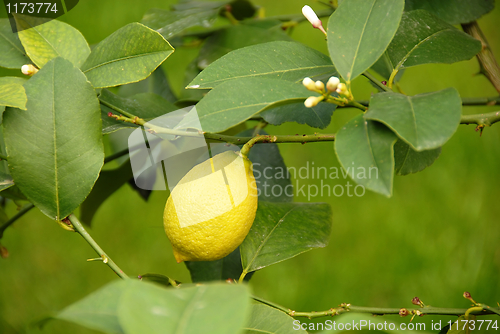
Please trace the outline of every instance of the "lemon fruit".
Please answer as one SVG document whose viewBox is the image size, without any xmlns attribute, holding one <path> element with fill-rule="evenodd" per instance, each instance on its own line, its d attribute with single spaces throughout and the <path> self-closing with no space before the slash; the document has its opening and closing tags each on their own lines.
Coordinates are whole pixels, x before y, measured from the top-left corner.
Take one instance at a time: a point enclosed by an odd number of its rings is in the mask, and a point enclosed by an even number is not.
<svg viewBox="0 0 500 334">
<path fill-rule="evenodd" d="M 178 263 L 185 261 L 213 261 L 227 256 L 241 244 L 248 233 L 255 218 L 257 207 L 257 189 L 251 163 L 247 158 L 234 151 L 225 151 L 193 167 L 179 182 L 172 191 L 166 203 L 163 219 L 165 231 L 172 245 L 175 257 Z"/>
</svg>

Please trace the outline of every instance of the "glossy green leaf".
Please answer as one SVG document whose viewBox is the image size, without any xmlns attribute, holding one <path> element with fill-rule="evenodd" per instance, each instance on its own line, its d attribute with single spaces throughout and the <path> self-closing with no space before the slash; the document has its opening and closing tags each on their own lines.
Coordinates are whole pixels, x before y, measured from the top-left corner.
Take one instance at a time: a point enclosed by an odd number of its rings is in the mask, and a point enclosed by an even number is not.
<svg viewBox="0 0 500 334">
<path fill-rule="evenodd" d="M 441 91 L 411 96 L 391 92 L 375 94 L 371 100 L 369 110 L 365 113 L 365 118 L 378 121 L 383 123 L 393 130 L 397 135 L 417 151 L 434 149 L 440 147 L 451 137 L 458 127 L 460 123 L 462 105 L 459 93 L 453 88 L 448 88 Z"/>
<path fill-rule="evenodd" d="M 118 309 L 119 319 L 126 333 L 137 333 L 160 334 L 170 333 L 187 334 L 197 334 L 201 333 L 212 334 L 230 334 L 237 333 L 239 329 L 243 327 L 250 309 L 250 296 L 248 287 L 241 284 L 229 284 L 225 283 L 211 284 L 175 289 L 168 289 L 143 282 L 129 281 L 127 289 L 124 293 Z"/>
<path fill-rule="evenodd" d="M 121 297 L 128 286 L 127 281 L 115 281 L 86 296 L 86 297 L 67 307 L 54 317 L 57 319 L 69 321 L 91 329 L 98 330 L 107 333 L 125 333 L 120 324 L 117 313 Z"/>
<path fill-rule="evenodd" d="M 397 139 L 397 136 L 381 123 L 365 120 L 362 114 L 355 117 L 341 128 L 337 134 L 335 142 L 335 149 L 338 159 L 342 166 L 344 171 L 358 184 L 368 189 L 390 197 L 392 194 L 392 190 L 394 170 L 394 155 L 393 146 Z"/>
<path fill-rule="evenodd" d="M 338 71 L 346 81 L 351 81 L 373 65 L 384 52 L 397 31 L 404 8 L 404 0 L 343 0 L 330 18 L 328 24 L 328 49 L 332 60 Z"/>
<path fill-rule="evenodd" d="M 138 277 L 141 281 L 144 281 L 158 284 L 167 287 L 169 287 L 173 285 L 177 285 L 179 283 L 174 280 L 164 275 L 158 274 L 143 274 Z"/>
<path fill-rule="evenodd" d="M 395 164 L 395 169 L 396 175 L 405 175 L 418 172 L 432 165 L 439 156 L 441 152 L 441 147 L 431 150 L 427 150 L 419 152 L 415 151 L 407 144 L 403 140 L 398 140 L 394 146 Z"/>
<path fill-rule="evenodd" d="M 98 44 L 93 50 L 81 68 L 95 88 L 110 87 L 135 82 L 142 80 L 149 76 L 160 64 L 167 59 L 174 50 L 170 44 L 157 32 L 139 23 L 132 23 L 123 27 L 109 36 Z"/>
<path fill-rule="evenodd" d="M 190 87 L 199 86 L 196 88 L 212 88 L 228 80 L 249 77 L 260 77 L 299 82 L 305 77 L 313 77 L 318 75 L 330 73 L 334 76 L 335 70 L 330 59 L 323 54 L 300 43 L 283 41 L 277 41 L 246 47 L 232 52 L 215 61 L 202 72 L 190 83 Z"/>
<path fill-rule="evenodd" d="M 50 60 L 57 57 L 62 57 L 72 62 L 76 67 L 80 67 L 90 54 L 90 49 L 84 37 L 78 30 L 67 24 L 60 21 L 23 15 L 15 15 L 16 21 L 19 31 L 18 35 L 28 56 L 38 68 L 42 68 Z"/>
<path fill-rule="evenodd" d="M 291 202 L 293 199 L 293 188 L 288 171 L 280 152 L 277 144 L 273 143 L 266 143 L 262 144 L 255 144 L 250 151 L 249 158 L 253 165 L 253 171 L 257 186 L 259 201 L 278 202 Z M 248 137 L 252 137 L 254 133 L 254 129 L 250 129 L 238 134 L 237 136 Z M 268 135 L 264 130 L 260 130 L 257 134 Z"/>
<path fill-rule="evenodd" d="M 258 78 L 243 78 L 238 80 L 228 81 L 218 86 L 209 92 L 196 106 L 199 118 L 203 131 L 212 132 L 221 132 L 231 127 L 243 122 L 259 112 L 273 106 L 290 103 L 303 101 L 312 94 L 301 84 L 276 79 Z"/>
<path fill-rule="evenodd" d="M 104 158 L 98 100 L 92 87 L 80 70 L 68 61 L 58 57 L 48 63 L 24 85 L 28 97 L 27 110 L 23 111 L 9 108 L 5 111 L 3 125 L 6 148 L 9 158 L 9 168 L 16 184 L 31 202 L 35 204 L 40 210 L 53 219 L 61 219 L 72 213 L 83 201 L 90 192 L 99 174 Z"/>
<path fill-rule="evenodd" d="M 224 281 L 228 279 L 233 279 L 238 280 L 242 272 L 242 267 L 239 247 L 237 249 L 222 259 L 214 261 L 185 261 L 186 266 L 190 272 L 192 281 L 193 283 L 215 281 Z M 245 277 L 247 281 L 251 277 Z"/>
<path fill-rule="evenodd" d="M 0 106 L 8 106 L 21 109 L 26 111 L 26 106 L 27 98 L 25 90 L 23 86 L 26 80 L 16 77 L 0 77 Z"/>
<path fill-rule="evenodd" d="M 171 89 L 170 85 L 162 67 L 158 67 L 149 77 L 143 80 L 138 82 L 120 86 L 118 93 L 118 95 L 127 98 L 135 95 L 141 93 L 153 93 L 158 95 L 162 97 L 166 100 L 171 103 L 175 103 L 177 99 Z"/>
<path fill-rule="evenodd" d="M 401 24 L 396 34 L 387 51 L 392 68 L 395 69 L 430 63 L 452 63 L 470 59 L 476 55 L 481 49 L 481 42 L 475 39 L 469 35 L 442 21 L 425 10 L 417 10 L 409 12 L 403 14 Z"/>
<path fill-rule="evenodd" d="M 266 305 L 258 303 L 260 304 L 253 304 L 252 306 L 250 319 L 245 327 L 245 334 L 259 334 L 263 333 L 272 334 L 291 334 L 289 333 L 307 334 L 307 332 L 301 328 L 297 328 L 294 324 L 295 319 L 279 310 Z"/>
<path fill-rule="evenodd" d="M 13 33 L 9 20 L 9 19 L 3 17 L 0 21 L 0 67 L 15 69 L 20 69 L 23 65 L 31 63 L 30 59 L 28 58 L 17 33 Z"/>
<path fill-rule="evenodd" d="M 328 243 L 332 222 L 332 214 L 330 206 L 324 203 L 272 203 L 263 201 L 259 203 L 255 220 L 249 233 L 240 247 L 242 261 L 244 272 L 248 273 L 288 259 L 314 248 L 325 247 Z"/>
<path fill-rule="evenodd" d="M 215 61 L 234 50 L 258 44 L 276 41 L 293 41 L 283 30 L 273 30 L 263 29 L 259 27 L 246 25 L 237 25 L 235 26 L 231 26 L 215 33 L 205 40 L 198 58 L 198 66 L 200 69 L 204 69 Z M 255 58 L 246 58 L 247 61 Z M 242 63 L 241 58 L 238 63 Z"/>
<path fill-rule="evenodd" d="M 106 200 L 109 197 L 128 181 L 133 177 L 131 166 L 129 161 L 126 161 L 119 167 L 115 169 L 101 171 L 98 179 L 89 195 L 81 205 L 81 216 L 80 218 L 82 222 L 90 226 L 93 218 L 99 208 Z"/>
<path fill-rule="evenodd" d="M 156 8 L 148 10 L 141 21 L 145 25 L 157 31 L 166 38 L 170 38 L 180 33 L 184 30 L 192 27 L 199 26 L 206 28 L 210 27 L 215 20 L 221 7 L 225 5 L 228 1 L 224 2 L 217 2 L 207 3 L 207 6 L 201 7 L 198 6 L 183 10 L 172 11 Z"/>
<path fill-rule="evenodd" d="M 274 125 L 279 125 L 286 122 L 296 122 L 300 124 L 306 124 L 312 127 L 317 128 L 324 129 L 330 124 L 333 113 L 337 106 L 337 105 L 330 103 L 319 103 L 317 106 L 310 108 L 305 107 L 303 102 L 302 102 L 285 105 L 263 111 L 260 115 L 267 123 Z"/>
<path fill-rule="evenodd" d="M 468 23 L 478 19 L 483 15 L 489 12 L 495 7 L 495 0 L 438 0 L 440 1 L 432 0 L 405 0 L 405 10 L 408 11 L 419 9 L 423 9 L 429 11 L 429 12 L 450 24 L 454 25 L 462 23 Z"/>
</svg>

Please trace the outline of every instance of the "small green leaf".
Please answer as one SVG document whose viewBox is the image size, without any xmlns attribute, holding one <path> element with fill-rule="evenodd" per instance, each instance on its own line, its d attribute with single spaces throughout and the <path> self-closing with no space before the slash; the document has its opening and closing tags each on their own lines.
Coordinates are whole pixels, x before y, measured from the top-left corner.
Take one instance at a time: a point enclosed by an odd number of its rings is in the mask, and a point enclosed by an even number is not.
<svg viewBox="0 0 500 334">
<path fill-rule="evenodd" d="M 15 69 L 20 69 L 23 65 L 31 63 L 30 59 L 28 58 L 17 33 L 13 33 L 9 20 L 9 19 L 3 17 L 0 21 L 0 67 Z"/>
<path fill-rule="evenodd" d="M 462 23 L 468 23 L 478 19 L 483 15 L 489 12 L 495 7 L 495 0 L 438 0 L 440 1 L 432 0 L 405 0 L 405 11 L 409 11 L 419 9 L 424 9 L 450 24 L 454 25 Z"/>
<path fill-rule="evenodd" d="M 395 169 L 396 175 L 407 175 L 413 173 L 419 172 L 432 165 L 439 156 L 441 152 L 441 147 L 431 150 L 427 150 L 419 152 L 414 150 L 402 140 L 398 140 L 394 146 L 395 164 Z"/>
<path fill-rule="evenodd" d="M 16 77 L 0 77 L 0 106 L 7 106 L 21 109 L 22 110 L 26 110 L 26 106 L 27 98 L 25 90 L 23 86 L 26 80 Z"/>
<path fill-rule="evenodd" d="M 158 67 L 149 77 L 144 80 L 134 83 L 124 85 L 119 87 L 118 95 L 127 98 L 140 93 L 153 93 L 158 95 L 162 97 L 166 100 L 171 103 L 175 103 L 177 99 L 171 89 L 170 85 L 162 67 Z"/>
<path fill-rule="evenodd" d="M 245 273 L 251 272 L 296 256 L 313 248 L 324 247 L 328 244 L 332 222 L 332 214 L 330 206 L 324 203 L 272 203 L 263 201 L 259 203 L 255 220 L 249 233 L 240 247 L 242 262 Z"/>
<path fill-rule="evenodd" d="M 131 166 L 128 160 L 118 168 L 111 170 L 107 170 L 101 171 L 98 179 L 89 195 L 81 205 L 81 221 L 89 226 L 95 214 L 99 208 L 105 201 L 109 197 L 128 181 L 133 177 Z"/>
<path fill-rule="evenodd" d="M 211 3 L 204 7 L 195 7 L 184 10 L 172 11 L 155 8 L 148 10 L 140 22 L 157 31 L 166 38 L 170 38 L 191 27 L 200 26 L 206 28 L 210 27 L 217 17 L 220 8 L 230 1 Z"/>
<path fill-rule="evenodd" d="M 306 108 L 303 102 L 302 102 L 285 105 L 263 111 L 260 115 L 267 123 L 274 125 L 279 125 L 285 122 L 296 122 L 300 124 L 306 124 L 312 127 L 317 128 L 324 129 L 330 124 L 333 113 L 337 106 L 337 105 L 330 103 L 320 103 L 316 106 L 311 108 Z"/>
<path fill-rule="evenodd" d="M 330 18 L 328 24 L 328 47 L 331 58 L 338 71 L 347 82 L 351 81 L 373 65 L 384 52 L 397 31 L 404 8 L 404 0 L 343 0 Z"/>
<path fill-rule="evenodd" d="M 243 122 L 259 112 L 264 110 L 272 106 L 303 101 L 312 94 L 303 85 L 287 81 L 283 81 L 278 79 L 256 78 L 243 78 L 236 80 L 228 81 L 218 86 L 209 92 L 196 106 L 199 118 L 203 131 L 210 132 L 221 132 L 227 129 Z"/>
<path fill-rule="evenodd" d="M 128 287 L 127 281 L 115 281 L 86 296 L 86 297 L 67 307 L 54 318 L 69 321 L 91 329 L 102 331 L 106 333 L 125 333 L 119 322 L 117 313 L 121 296 Z"/>
<path fill-rule="evenodd" d="M 288 334 L 292 333 L 307 334 L 307 332 L 301 328 L 294 324 L 298 322 L 293 318 L 279 310 L 263 304 L 253 304 L 252 306 L 250 319 L 245 327 L 246 334 L 259 334 L 263 333 L 272 334 Z"/>
<path fill-rule="evenodd" d="M 151 282 L 154 283 L 167 287 L 178 284 L 176 281 L 164 275 L 158 274 L 143 274 L 139 276 L 139 277 L 141 281 Z"/>
<path fill-rule="evenodd" d="M 357 183 L 371 190 L 390 197 L 392 194 L 392 189 L 394 169 L 394 157 L 393 146 L 398 137 L 382 124 L 364 119 L 362 114 L 354 118 L 341 128 L 337 134 L 335 142 L 335 149 L 338 159 L 346 173 Z"/>
<path fill-rule="evenodd" d="M 291 202 L 293 199 L 293 188 L 287 168 L 281 155 L 277 144 L 273 143 L 267 143 L 263 144 L 255 144 L 250 151 L 249 158 L 253 165 L 253 171 L 258 190 L 259 201 L 278 202 Z M 236 135 L 243 137 L 252 137 L 255 129 L 250 129 Z M 264 135 L 269 135 L 264 130 L 260 130 L 257 134 Z"/>
<path fill-rule="evenodd" d="M 162 62 L 166 60 L 174 50 L 170 44 L 157 32 L 139 23 L 132 23 L 123 27 L 109 36 L 98 44 L 92 51 L 90 55 L 82 66 L 82 70 L 94 87 L 99 88 L 110 87 L 139 81 L 144 79 L 150 75 Z"/>
<path fill-rule="evenodd" d="M 401 24 L 396 34 L 387 51 L 391 64 L 393 69 L 431 63 L 452 63 L 470 59 L 476 55 L 481 49 L 481 42 L 441 20 L 435 17 L 425 10 L 417 10 L 403 14 Z"/>
<path fill-rule="evenodd" d="M 440 147 L 451 137 L 458 127 L 460 123 L 462 105 L 459 93 L 453 88 L 448 88 L 441 91 L 413 96 L 408 96 L 401 94 L 389 92 L 376 94 L 372 97 L 369 109 L 365 115 L 365 119 L 375 120 L 383 123 L 393 130 L 398 136 L 410 145 L 417 151 L 434 149 Z"/>
<path fill-rule="evenodd" d="M 191 88 L 198 85 L 198 88 L 212 88 L 228 80 L 249 77 L 260 77 L 299 82 L 305 77 L 312 77 L 328 73 L 335 74 L 335 69 L 328 57 L 317 51 L 297 42 L 277 41 L 247 47 L 233 51 L 214 62 L 196 77 L 189 85 Z"/>
<path fill-rule="evenodd" d="M 75 28 L 63 22 L 19 14 L 15 15 L 16 21 L 19 31 L 18 35 L 29 57 L 38 68 L 42 68 L 50 60 L 57 57 L 62 57 L 72 62 L 76 67 L 80 67 L 90 54 L 90 49 L 83 35 Z"/>
<path fill-rule="evenodd" d="M 54 219 L 61 219 L 72 213 L 83 201 L 90 192 L 99 174 L 104 158 L 98 101 L 93 88 L 88 82 L 82 72 L 67 60 L 58 57 L 49 62 L 24 85 L 28 99 L 26 111 L 9 108 L 5 111 L 3 125 L 6 148 L 9 158 L 9 167 L 15 183 L 29 200 L 48 216 Z"/>
<path fill-rule="evenodd" d="M 118 310 L 119 320 L 126 333 L 137 333 L 160 334 L 170 333 L 195 334 L 203 333 L 210 334 L 230 334 L 237 333 L 239 329 L 243 327 L 250 309 L 250 296 L 248 287 L 241 284 L 210 284 L 176 289 L 172 288 L 165 288 L 143 282 L 129 281 L 127 290 L 123 294 Z"/>
</svg>

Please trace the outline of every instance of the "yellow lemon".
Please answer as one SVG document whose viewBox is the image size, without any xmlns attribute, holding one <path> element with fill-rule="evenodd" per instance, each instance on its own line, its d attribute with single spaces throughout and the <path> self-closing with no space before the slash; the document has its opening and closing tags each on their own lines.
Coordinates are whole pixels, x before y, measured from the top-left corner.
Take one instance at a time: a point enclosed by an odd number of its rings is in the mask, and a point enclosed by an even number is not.
<svg viewBox="0 0 500 334">
<path fill-rule="evenodd" d="M 238 247 L 243 241 L 252 225 L 255 218 L 257 207 L 257 189 L 251 163 L 248 159 L 233 151 L 226 151 L 195 166 L 182 178 L 172 191 L 167 201 L 163 217 L 165 231 L 172 245 L 175 257 L 178 263 L 185 261 L 212 261 L 225 257 Z"/>
</svg>

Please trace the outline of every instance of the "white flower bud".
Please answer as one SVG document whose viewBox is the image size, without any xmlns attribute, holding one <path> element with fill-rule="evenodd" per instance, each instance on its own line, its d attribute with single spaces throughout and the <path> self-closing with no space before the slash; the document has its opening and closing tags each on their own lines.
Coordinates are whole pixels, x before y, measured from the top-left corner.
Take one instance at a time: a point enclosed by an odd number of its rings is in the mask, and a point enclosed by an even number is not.
<svg viewBox="0 0 500 334">
<path fill-rule="evenodd" d="M 303 79 L 302 83 L 307 89 L 311 91 L 315 91 L 316 89 L 315 83 L 311 78 L 307 77 Z"/>
<path fill-rule="evenodd" d="M 316 81 L 315 84 L 315 88 L 320 91 L 324 91 L 325 86 L 323 82 L 319 81 Z"/>
<path fill-rule="evenodd" d="M 28 65 L 23 65 L 21 69 L 21 72 L 25 75 L 31 76 L 37 73 L 39 70 L 38 68 L 31 64 L 26 64 Z"/>
<path fill-rule="evenodd" d="M 339 83 L 337 87 L 336 92 L 339 94 L 345 94 L 347 91 L 346 85 L 343 83 Z"/>
<path fill-rule="evenodd" d="M 321 21 L 311 7 L 307 5 L 305 5 L 302 9 L 303 14 L 306 18 L 312 25 L 315 28 L 320 29 L 326 36 L 326 32 L 323 27 Z"/>
<path fill-rule="evenodd" d="M 310 96 L 304 101 L 304 105 L 308 108 L 310 108 L 316 106 L 319 102 L 320 100 L 315 96 Z"/>
<path fill-rule="evenodd" d="M 340 82 L 339 78 L 334 76 L 331 76 L 328 81 L 326 86 L 328 90 L 332 92 L 336 91 L 337 88 Z"/>
</svg>

